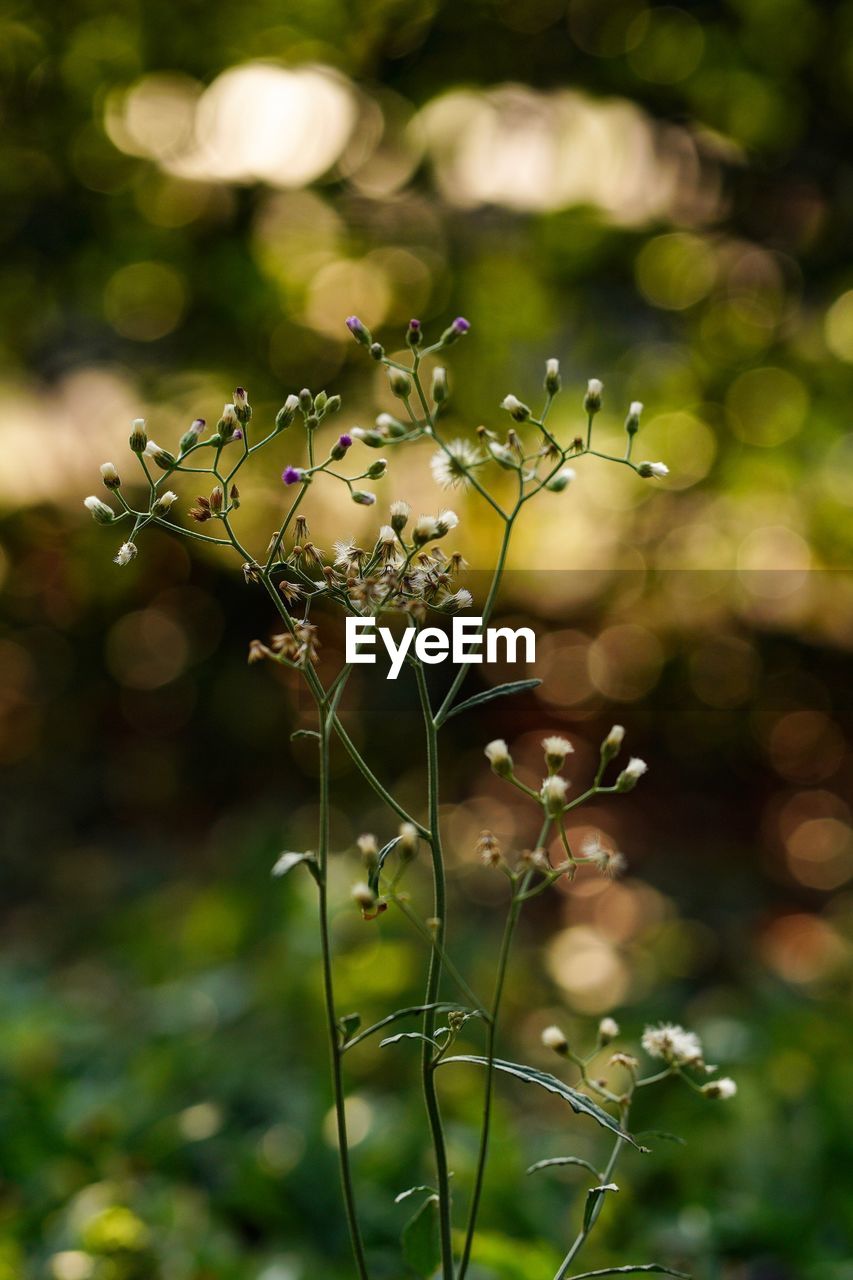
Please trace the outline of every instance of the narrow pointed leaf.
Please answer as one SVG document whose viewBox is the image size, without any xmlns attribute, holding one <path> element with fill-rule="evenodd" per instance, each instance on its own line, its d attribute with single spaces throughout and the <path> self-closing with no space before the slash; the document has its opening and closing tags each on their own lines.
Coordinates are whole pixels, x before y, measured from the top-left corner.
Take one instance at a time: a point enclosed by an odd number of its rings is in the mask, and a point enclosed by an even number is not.
<svg viewBox="0 0 853 1280">
<path fill-rule="evenodd" d="M 444 1012 L 457 1011 L 469 1013 L 464 1007 L 454 1002 L 434 1002 L 399 1009 L 354 1035 L 342 1046 L 344 1050 L 348 1050 L 385 1027 L 405 1017 L 422 1015 L 427 1012 Z"/>
<path fill-rule="evenodd" d="M 592 1280 L 599 1277 L 614 1275 L 623 1275 L 649 1273 L 663 1274 L 676 1277 L 680 1280 L 691 1280 L 689 1274 L 658 1264 L 640 1264 L 605 1268 L 578 1274 L 569 1280 Z"/>
<path fill-rule="evenodd" d="M 618 1192 L 619 1188 L 615 1183 L 610 1183 L 591 1188 L 588 1193 L 585 1207 L 583 1225 L 585 1232 L 589 1229 L 596 1219 L 605 1195 L 610 1192 Z"/>
<path fill-rule="evenodd" d="M 634 1136 L 643 1137 L 655 1138 L 678 1144 L 684 1146 L 688 1145 L 686 1140 L 679 1136 L 668 1132 L 655 1130 L 647 1130 Z"/>
<path fill-rule="evenodd" d="M 316 881 L 318 872 L 314 852 L 294 852 L 286 851 L 281 853 L 273 867 L 271 874 L 278 878 L 285 876 L 296 866 L 304 863 Z"/>
<path fill-rule="evenodd" d="M 586 1115 L 611 1132 L 641 1150 L 631 1135 L 627 1133 L 611 1115 L 584 1094 L 550 1074 L 528 1066 L 494 1059 L 493 1068 L 528 1083 L 533 1083 L 564 1099 L 576 1113 Z M 488 1061 L 485 1057 L 470 1055 L 459 1055 L 443 1059 L 439 1065 L 443 1066 L 453 1063 L 465 1062 L 487 1067 Z"/>
<path fill-rule="evenodd" d="M 338 1020 L 338 1026 L 344 1040 L 346 1040 L 357 1031 L 361 1024 L 361 1015 L 356 1012 L 341 1016 Z"/>
<path fill-rule="evenodd" d="M 438 1050 L 441 1046 L 434 1040 L 417 1031 L 414 1032 L 402 1032 L 386 1038 L 381 1041 L 379 1047 L 384 1047 L 398 1042 L 404 1039 L 411 1039 L 415 1040 L 426 1041 L 431 1044 Z"/>
<path fill-rule="evenodd" d="M 439 1265 L 441 1255 L 440 1251 L 437 1196 L 430 1196 L 418 1210 L 405 1226 L 402 1233 L 403 1256 L 410 1267 L 421 1277 L 430 1277 Z"/>
<path fill-rule="evenodd" d="M 532 689 L 538 686 L 542 683 L 541 679 L 531 678 L 499 685 L 476 694 L 453 707 L 445 716 L 445 720 L 470 709 L 500 697 L 507 696 Z"/>
<path fill-rule="evenodd" d="M 398 1194 L 395 1198 L 394 1203 L 400 1203 L 416 1193 L 426 1193 L 432 1196 L 436 1196 L 436 1192 L 433 1187 L 424 1185 L 418 1185 L 409 1188 Z"/>
<path fill-rule="evenodd" d="M 291 733 L 290 737 L 292 741 L 305 738 L 312 738 L 320 741 L 321 736 L 320 733 L 314 730 L 306 729 L 297 729 Z"/>
<path fill-rule="evenodd" d="M 571 1156 L 565 1157 L 557 1157 L 540 1160 L 529 1167 L 526 1171 L 528 1175 L 545 1168 L 559 1166 L 565 1166 L 570 1165 L 583 1167 L 600 1179 L 600 1174 L 591 1163 L 579 1157 Z"/>
<path fill-rule="evenodd" d="M 401 837 L 397 836 L 384 845 L 378 854 L 376 864 L 369 874 L 368 881 L 369 886 L 374 893 L 378 894 L 380 877 L 382 869 L 387 858 L 399 842 Z"/>
</svg>

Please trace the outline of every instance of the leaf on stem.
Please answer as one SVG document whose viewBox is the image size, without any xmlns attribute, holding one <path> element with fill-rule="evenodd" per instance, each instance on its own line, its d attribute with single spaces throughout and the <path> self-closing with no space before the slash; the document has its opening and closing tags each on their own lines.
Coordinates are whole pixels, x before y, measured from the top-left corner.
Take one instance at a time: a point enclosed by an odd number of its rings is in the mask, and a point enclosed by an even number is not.
<svg viewBox="0 0 853 1280">
<path fill-rule="evenodd" d="M 305 729 L 297 729 L 290 734 L 291 741 L 293 741 L 304 738 L 312 738 L 318 740 L 322 739 L 320 733 L 315 730 Z"/>
<path fill-rule="evenodd" d="M 583 1167 L 592 1173 L 597 1177 L 601 1177 L 600 1172 L 594 1168 L 591 1163 L 579 1157 L 573 1156 L 566 1156 L 543 1159 L 535 1163 L 525 1171 L 528 1175 L 545 1168 L 559 1166 L 565 1166 L 570 1165 Z"/>
<path fill-rule="evenodd" d="M 402 1008 L 390 1014 L 368 1027 L 341 1047 L 346 1050 L 399 1019 L 410 1016 L 419 1016 L 427 1012 L 460 1012 L 472 1017 L 474 1014 L 457 1003 L 442 1001 Z M 343 1025 L 346 1019 L 341 1019 L 339 1024 Z M 351 1019 L 359 1015 L 349 1015 Z M 353 1030 L 360 1026 L 360 1021 Z"/>
<path fill-rule="evenodd" d="M 422 1192 L 434 1196 L 437 1194 L 434 1187 L 424 1185 L 417 1185 L 407 1189 L 395 1196 L 394 1203 L 399 1204 L 414 1194 Z"/>
<path fill-rule="evenodd" d="M 379 1047 L 385 1047 L 405 1039 L 419 1040 L 428 1042 L 437 1049 L 441 1048 L 440 1044 L 430 1037 L 416 1031 L 411 1032 L 402 1032 L 386 1038 L 381 1041 Z M 446 1031 L 448 1028 L 440 1028 L 437 1033 L 441 1031 Z"/>
<path fill-rule="evenodd" d="M 500 697 L 507 696 L 532 689 L 539 686 L 542 682 L 539 678 L 531 678 L 502 684 L 476 694 L 453 707 L 444 718 L 446 720 L 462 712 Z"/>
<path fill-rule="evenodd" d="M 315 853 L 311 852 L 298 852 L 284 851 L 279 856 L 272 869 L 271 875 L 279 878 L 285 876 L 296 866 L 304 863 L 314 879 L 318 879 L 318 870 Z"/>
<path fill-rule="evenodd" d="M 609 1113 L 582 1093 L 550 1074 L 528 1066 L 494 1059 L 492 1063 L 493 1068 L 528 1083 L 533 1083 L 563 1098 L 577 1114 L 587 1115 L 597 1121 L 600 1125 L 637 1148 L 643 1150 Z M 444 1066 L 451 1063 L 465 1062 L 488 1067 L 487 1057 L 468 1055 L 457 1055 L 443 1060 L 437 1065 Z"/>
<path fill-rule="evenodd" d="M 358 1030 L 361 1024 L 361 1015 L 357 1013 L 350 1013 L 339 1018 L 337 1024 L 343 1040 L 345 1041 Z"/>
<path fill-rule="evenodd" d="M 379 883 L 382 869 L 387 858 L 399 842 L 402 837 L 396 836 L 386 843 L 379 851 L 377 856 L 375 865 L 370 872 L 368 879 L 369 886 L 375 894 L 379 894 Z"/>
<path fill-rule="evenodd" d="M 619 1188 L 614 1182 L 593 1187 L 588 1192 L 584 1211 L 583 1228 L 586 1233 L 594 1222 L 605 1194 L 612 1192 L 618 1192 Z"/>
<path fill-rule="evenodd" d="M 659 1264 L 640 1264 L 605 1268 L 578 1274 L 569 1280 L 593 1280 L 598 1277 L 623 1274 L 657 1273 L 676 1277 L 680 1280 L 691 1280 L 690 1275 Z"/>
<path fill-rule="evenodd" d="M 408 1265 L 421 1277 L 430 1277 L 439 1265 L 441 1257 L 440 1246 L 437 1196 L 431 1195 L 420 1207 L 403 1229 L 402 1238 L 403 1255 Z"/>
</svg>

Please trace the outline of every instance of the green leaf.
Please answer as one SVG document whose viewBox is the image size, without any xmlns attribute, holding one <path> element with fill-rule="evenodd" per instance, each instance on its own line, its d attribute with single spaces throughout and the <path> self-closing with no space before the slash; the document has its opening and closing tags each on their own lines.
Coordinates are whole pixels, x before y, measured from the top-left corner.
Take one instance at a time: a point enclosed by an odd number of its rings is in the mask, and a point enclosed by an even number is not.
<svg viewBox="0 0 853 1280">
<path fill-rule="evenodd" d="M 402 837 L 396 836 L 381 848 L 377 856 L 376 864 L 369 874 L 368 881 L 369 886 L 375 894 L 379 894 L 379 883 L 382 869 L 387 858 Z"/>
<path fill-rule="evenodd" d="M 492 1064 L 494 1069 L 510 1075 L 525 1082 L 537 1084 L 548 1091 L 562 1097 L 577 1114 L 584 1114 L 596 1120 L 600 1125 L 642 1151 L 631 1135 L 626 1132 L 611 1115 L 581 1092 L 573 1088 L 549 1073 L 527 1066 L 494 1059 Z M 452 1063 L 466 1062 L 487 1067 L 489 1061 L 485 1057 L 469 1055 L 459 1055 L 443 1059 L 438 1065 L 443 1066 Z"/>
<path fill-rule="evenodd" d="M 437 1193 L 433 1187 L 424 1185 L 418 1185 L 409 1188 L 398 1194 L 393 1202 L 397 1204 L 402 1202 L 414 1194 L 421 1192 L 426 1193 L 435 1197 Z"/>
<path fill-rule="evenodd" d="M 526 1171 L 528 1175 L 540 1170 L 548 1167 L 572 1165 L 575 1166 L 581 1166 L 600 1178 L 601 1174 L 587 1161 L 581 1158 L 573 1156 L 568 1156 L 564 1157 L 557 1157 L 540 1160 L 529 1167 Z"/>
<path fill-rule="evenodd" d="M 683 1146 L 687 1145 L 686 1140 L 676 1135 L 664 1131 L 652 1130 L 647 1130 L 634 1136 L 656 1138 L 675 1143 Z"/>
<path fill-rule="evenodd" d="M 425 1041 L 431 1044 L 437 1049 L 441 1047 L 436 1041 L 418 1031 L 398 1033 L 382 1040 L 379 1047 L 384 1047 L 398 1042 L 404 1039 L 411 1039 Z"/>
<path fill-rule="evenodd" d="M 339 1018 L 337 1024 L 344 1041 L 357 1031 L 361 1024 L 361 1015 L 357 1013 L 350 1013 Z"/>
<path fill-rule="evenodd" d="M 610 1192 L 618 1192 L 619 1188 L 615 1182 L 594 1187 L 589 1190 L 585 1206 L 583 1225 L 584 1231 L 588 1231 L 595 1221 L 597 1217 L 605 1195 Z"/>
<path fill-rule="evenodd" d="M 507 696 L 532 689 L 541 685 L 542 680 L 537 678 L 531 678 L 502 684 L 476 694 L 453 707 L 444 718 L 446 720 L 462 712 L 483 704 L 500 697 Z"/>
<path fill-rule="evenodd" d="M 403 1256 L 410 1267 L 421 1277 L 430 1277 L 438 1266 L 441 1258 L 440 1249 L 437 1195 L 431 1195 L 420 1207 L 403 1229 L 402 1236 Z"/>
<path fill-rule="evenodd" d="M 578 1274 L 569 1280 L 593 1280 L 598 1277 L 613 1275 L 651 1273 L 663 1274 L 676 1277 L 680 1280 L 691 1280 L 689 1274 L 658 1264 L 640 1264 L 605 1268 Z"/>
<path fill-rule="evenodd" d="M 312 738 L 318 740 L 322 739 L 320 733 L 314 730 L 306 729 L 297 729 L 291 733 L 290 738 L 293 741 L 304 738 Z"/>
<path fill-rule="evenodd" d="M 348 1050 L 378 1031 L 400 1019 L 410 1016 L 418 1016 L 430 1011 L 441 1012 L 459 1011 L 475 1017 L 473 1012 L 466 1009 L 457 1003 L 442 1001 L 402 1008 L 384 1017 L 377 1022 L 369 1026 L 351 1039 L 342 1048 Z"/>
<path fill-rule="evenodd" d="M 312 851 L 304 852 L 296 852 L 284 851 L 279 856 L 272 869 L 271 875 L 279 878 L 285 876 L 296 866 L 304 863 L 316 881 L 319 873 L 315 855 Z"/>
</svg>

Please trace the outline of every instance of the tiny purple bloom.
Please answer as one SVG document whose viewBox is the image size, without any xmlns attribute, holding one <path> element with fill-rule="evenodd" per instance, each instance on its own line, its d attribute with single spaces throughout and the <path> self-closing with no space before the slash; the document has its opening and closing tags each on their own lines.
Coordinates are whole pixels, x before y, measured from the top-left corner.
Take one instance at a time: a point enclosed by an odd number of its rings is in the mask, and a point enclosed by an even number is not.
<svg viewBox="0 0 853 1280">
<path fill-rule="evenodd" d="M 421 327 L 421 323 L 419 319 L 411 319 L 409 323 L 409 328 L 415 330 L 419 330 Z"/>
<path fill-rule="evenodd" d="M 196 418 L 191 424 L 189 430 L 190 431 L 197 436 L 201 434 L 204 430 L 207 422 L 201 418 Z"/>
<path fill-rule="evenodd" d="M 232 439 L 238 441 L 243 439 L 243 433 L 242 429 L 238 428 L 233 432 Z"/>
<path fill-rule="evenodd" d="M 342 434 L 339 438 L 338 443 L 341 448 L 348 449 L 353 444 L 352 437 L 348 434 Z"/>
<path fill-rule="evenodd" d="M 291 485 L 297 483 L 302 479 L 303 473 L 301 469 L 289 465 L 284 470 L 282 474 L 282 480 L 287 485 Z"/>
<path fill-rule="evenodd" d="M 352 315 L 346 318 L 346 326 L 354 333 L 358 331 L 361 327 L 361 323 L 358 317 L 354 315 Z"/>
<path fill-rule="evenodd" d="M 464 334 L 468 332 L 470 328 L 470 322 L 465 318 L 460 316 L 453 321 L 452 328 L 457 334 Z"/>
<path fill-rule="evenodd" d="M 351 315 L 345 321 L 347 328 L 349 329 L 356 341 L 365 346 L 369 346 L 371 341 L 370 334 L 368 330 L 357 316 Z"/>
</svg>

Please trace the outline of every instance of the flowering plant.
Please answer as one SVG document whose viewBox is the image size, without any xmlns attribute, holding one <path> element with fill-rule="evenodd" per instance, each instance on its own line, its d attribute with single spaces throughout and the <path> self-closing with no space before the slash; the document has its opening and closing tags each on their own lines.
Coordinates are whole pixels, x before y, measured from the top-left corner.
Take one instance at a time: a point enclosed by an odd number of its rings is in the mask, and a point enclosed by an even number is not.
<svg viewBox="0 0 853 1280">
<path fill-rule="evenodd" d="M 515 523 L 531 499 L 565 490 L 575 476 L 569 462 L 594 454 L 648 479 L 667 474 L 665 465 L 631 458 L 643 405 L 632 403 L 625 421 L 626 446 L 619 456 L 593 448 L 594 421 L 602 403 L 602 383 L 590 379 L 584 399 L 585 429 L 566 444 L 548 426 L 549 411 L 562 386 L 558 361 L 546 362 L 543 406 L 538 415 L 513 394 L 501 402 L 512 423 L 503 433 L 481 426 L 474 437 L 446 438 L 442 423 L 450 393 L 446 369 L 435 368 L 427 387 L 422 364 L 462 339 L 470 327 L 460 316 L 428 347 L 416 319 L 407 327 L 407 359 L 391 358 L 355 316 L 346 325 L 371 358 L 386 369 L 401 415 L 380 414 L 372 428 L 351 427 L 334 437 L 324 457 L 318 447 L 318 429 L 341 410 L 341 397 L 305 390 L 288 396 L 268 430 L 257 434 L 247 393 L 239 386 L 210 435 L 196 418 L 171 452 L 149 438 L 144 421 L 134 421 L 129 442 L 148 492 L 145 504 L 132 506 L 113 463 L 101 466 L 102 480 L 117 507 L 93 495 L 85 503 L 98 523 L 130 527 L 114 559 L 124 566 L 136 557 L 139 535 L 152 524 L 239 554 L 246 582 L 262 586 L 279 616 L 279 631 L 249 646 L 249 661 L 267 660 L 291 670 L 306 684 L 316 708 L 316 729 L 310 730 L 319 758 L 319 820 L 315 851 L 283 851 L 272 871 L 281 877 L 302 866 L 316 884 L 325 1012 L 344 1204 L 357 1274 L 363 1280 L 371 1275 L 370 1252 L 363 1239 L 347 1131 L 344 1060 L 366 1040 L 404 1021 L 417 1027 L 387 1035 L 382 1046 L 413 1039 L 420 1047 L 420 1074 L 432 1152 L 435 1185 L 404 1190 L 397 1199 L 418 1196 L 421 1202 L 403 1237 L 406 1260 L 420 1275 L 465 1280 L 475 1243 L 489 1147 L 494 1080 L 501 1072 L 555 1094 L 611 1136 L 612 1152 L 602 1171 L 574 1155 L 541 1160 L 530 1171 L 574 1164 L 593 1174 L 579 1230 L 554 1279 L 564 1280 L 599 1217 L 620 1152 L 629 1145 L 644 1151 L 626 1125 L 635 1091 L 676 1075 L 706 1097 L 727 1098 L 735 1092 L 733 1081 L 710 1077 L 697 1036 L 674 1025 L 646 1028 L 641 1047 L 663 1066 L 644 1077 L 637 1056 L 611 1047 L 621 1033 L 612 1017 L 601 1021 L 591 1052 L 580 1054 L 555 1025 L 544 1030 L 542 1041 L 570 1067 L 571 1079 L 497 1057 L 501 1004 L 514 933 L 524 905 L 556 884 L 573 880 L 580 866 L 608 876 L 618 873 L 623 858 L 596 838 L 573 850 L 566 827 L 567 815 L 595 797 L 630 792 L 647 769 L 644 761 L 632 757 L 611 782 L 606 779 L 623 744 L 624 729 L 615 725 L 601 744 L 599 766 L 590 786 L 571 799 L 564 771 L 573 744 L 558 734 L 544 739 L 544 780 L 536 790 L 517 777 L 508 745 L 498 738 L 484 749 L 493 771 L 539 809 L 540 831 L 534 850 L 505 851 L 492 833 L 484 830 L 477 846 L 483 862 L 506 877 L 509 903 L 490 1001 L 479 1000 L 454 960 L 450 945 L 445 860 L 439 802 L 439 743 L 446 721 L 492 699 L 514 695 L 539 683 L 536 679 L 512 681 L 459 700 L 471 662 L 462 662 L 441 702 L 434 703 L 418 645 L 404 650 L 422 711 L 426 761 L 425 803 L 408 808 L 383 784 L 348 733 L 339 713 L 353 663 L 347 660 L 325 684 L 318 671 L 317 604 L 325 600 L 353 618 L 400 617 L 412 633 L 424 632 L 427 621 L 471 606 L 471 594 L 458 584 L 464 560 L 442 548 L 459 519 L 449 508 L 414 519 L 406 502 L 391 501 L 386 520 L 365 547 L 339 540 L 328 554 L 312 542 L 303 504 L 317 481 L 337 483 L 356 505 L 373 506 L 377 496 L 366 484 L 382 479 L 389 465 L 384 457 L 344 469 L 362 450 L 393 449 L 427 437 L 434 445 L 431 474 L 444 489 L 471 489 L 499 518 L 503 535 L 480 616 L 484 628 L 494 611 Z M 358 1014 L 339 1014 L 330 926 L 330 750 L 336 739 L 400 826 L 387 842 L 366 833 L 357 841 L 364 870 L 351 895 L 366 921 L 397 909 L 414 925 L 429 947 L 422 1001 L 363 1028 Z M 476 1065 L 485 1071 L 478 1149 L 463 1232 L 454 1236 L 451 1175 L 438 1085 L 446 1066 Z M 263 556 L 247 550 L 234 527 L 240 500 L 237 475 L 254 456 L 291 430 L 300 418 L 305 440 L 280 475 L 289 499 Z M 402 887 L 408 867 L 425 845 L 433 874 L 429 912 L 419 913 Z M 178 526 L 172 519 L 178 496 L 166 483 L 185 475 L 206 476 L 213 487 L 188 510 L 195 527 Z M 583 1275 L 651 1271 L 678 1274 L 658 1263 L 617 1267 Z M 451 1052 L 472 1035 L 482 1040 L 480 1054 Z M 501 472 L 509 474 L 509 502 L 489 480 Z M 463 1000 L 449 1000 L 444 987 L 452 981 Z M 599 1057 L 606 1049 L 608 1078 L 602 1078 Z"/>
</svg>

